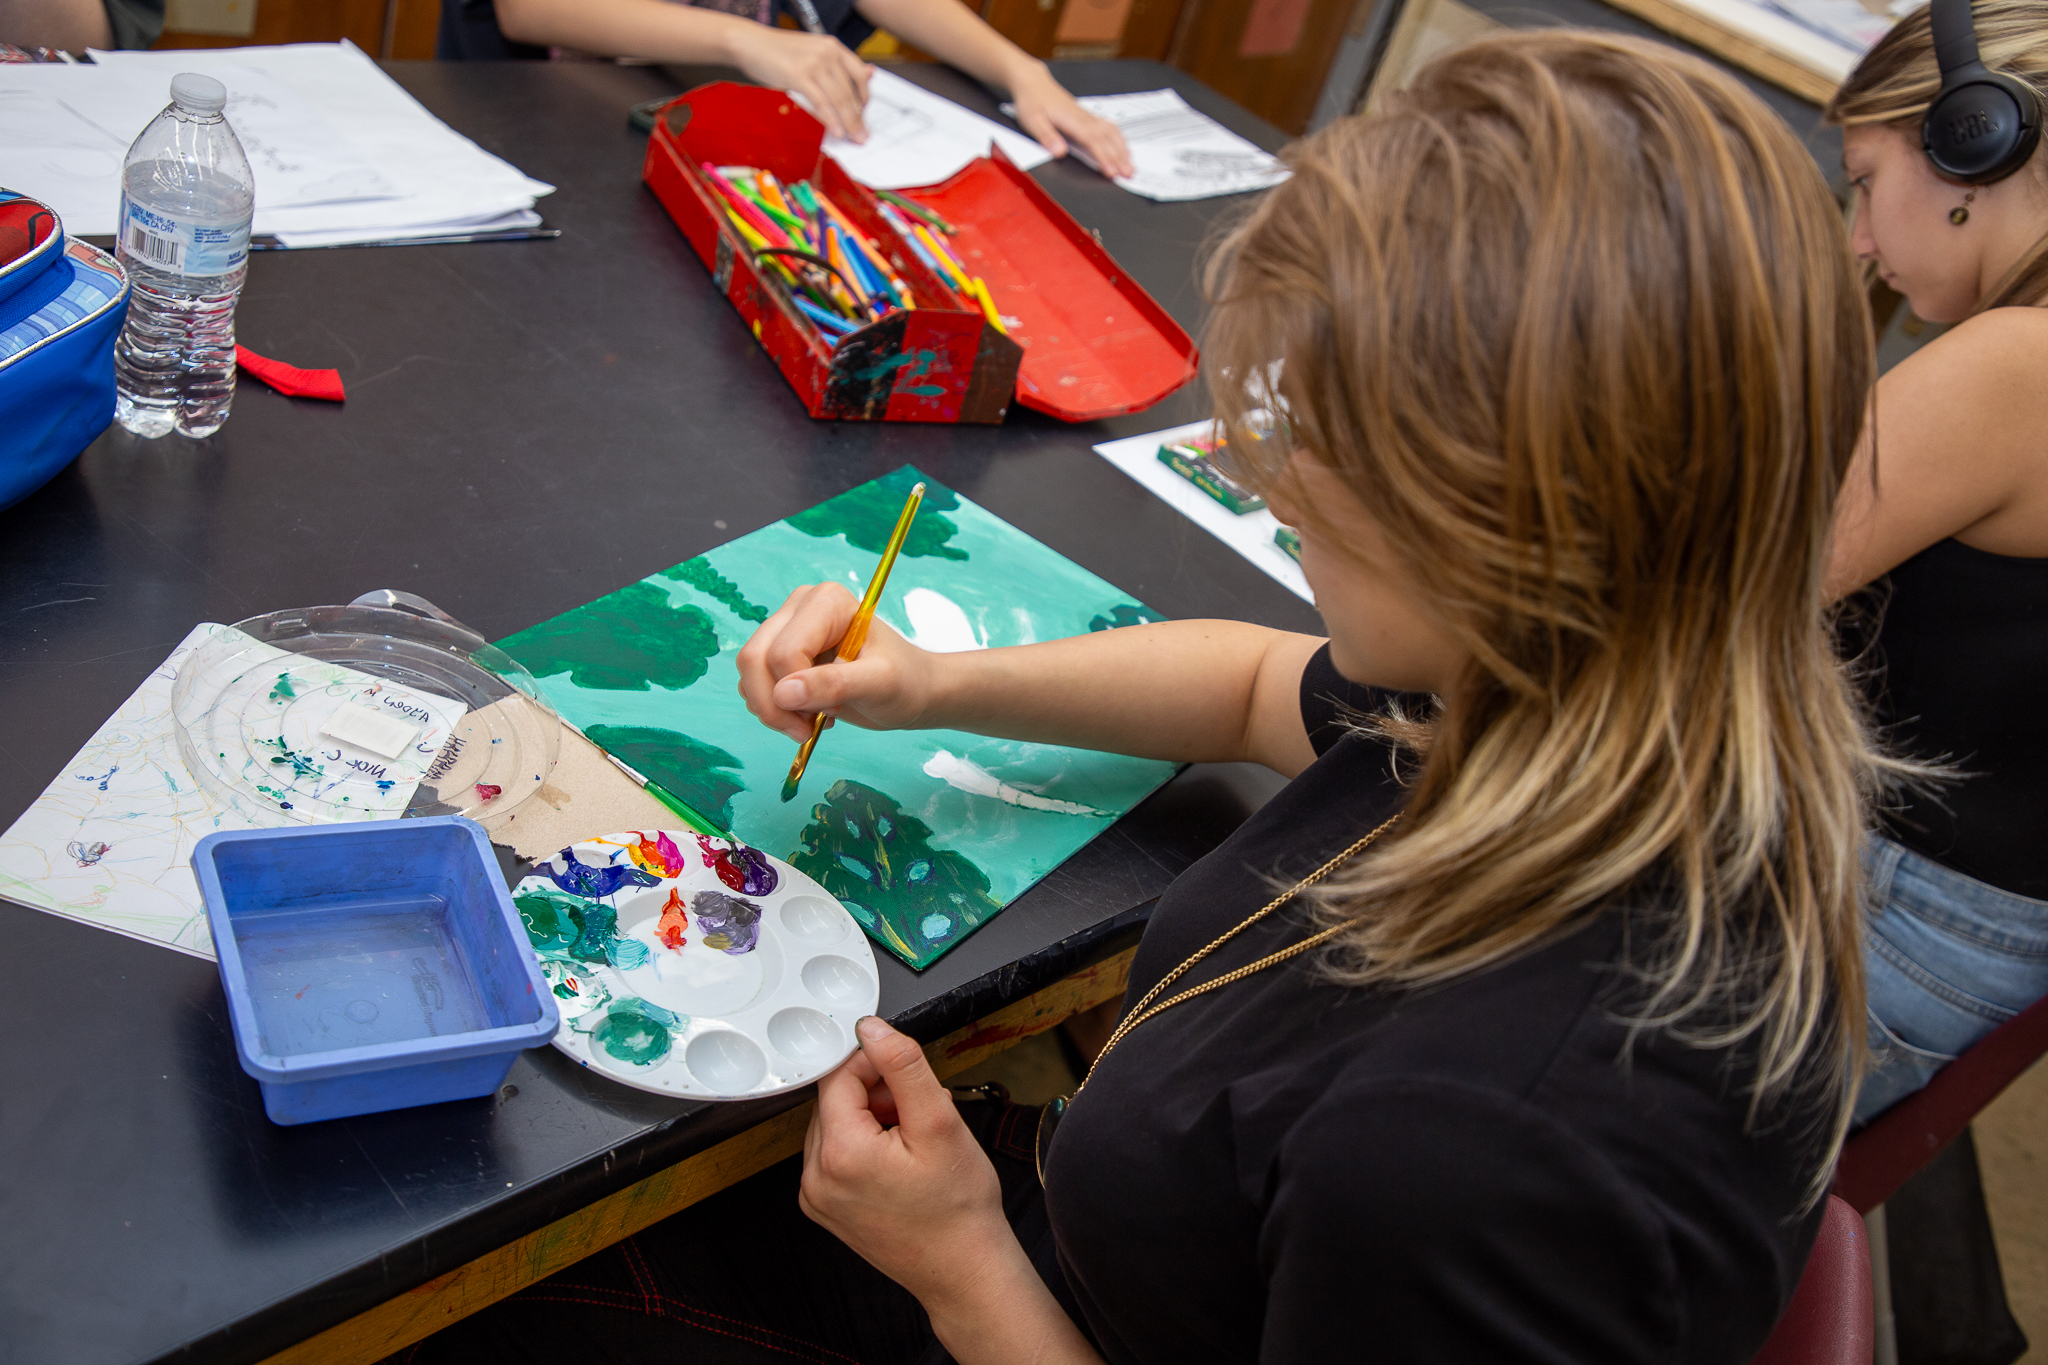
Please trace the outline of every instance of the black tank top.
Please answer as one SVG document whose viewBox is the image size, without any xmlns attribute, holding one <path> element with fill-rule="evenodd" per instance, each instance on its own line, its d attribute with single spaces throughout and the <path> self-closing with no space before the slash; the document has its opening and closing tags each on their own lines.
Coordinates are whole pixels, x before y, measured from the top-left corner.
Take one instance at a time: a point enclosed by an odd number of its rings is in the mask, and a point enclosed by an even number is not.
<svg viewBox="0 0 2048 1365">
<path fill-rule="evenodd" d="M 1949 867 L 2008 891 L 2038 898 L 2048 897 L 2048 559 L 2001 556 L 1946 538 L 1893 569 L 1881 621 L 1873 682 L 1879 721 L 1888 726 L 1897 749 L 1917 759 L 1946 759 L 1965 773 L 1960 781 L 1930 794 L 1902 794 L 1886 822 L 1888 834 L 1902 844 Z"/>
</svg>

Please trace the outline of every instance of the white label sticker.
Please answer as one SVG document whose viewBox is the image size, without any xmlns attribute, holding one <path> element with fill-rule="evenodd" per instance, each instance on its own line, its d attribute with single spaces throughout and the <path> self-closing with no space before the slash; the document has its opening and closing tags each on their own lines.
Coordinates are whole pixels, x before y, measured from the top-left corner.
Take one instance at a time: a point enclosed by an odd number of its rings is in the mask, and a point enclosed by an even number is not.
<svg viewBox="0 0 2048 1365">
<path fill-rule="evenodd" d="M 191 276 L 216 276 L 230 273 L 245 263 L 251 231 L 247 222 L 233 225 L 212 225 L 183 222 L 128 201 L 124 193 L 120 246 L 124 257 L 159 270 Z"/>
</svg>

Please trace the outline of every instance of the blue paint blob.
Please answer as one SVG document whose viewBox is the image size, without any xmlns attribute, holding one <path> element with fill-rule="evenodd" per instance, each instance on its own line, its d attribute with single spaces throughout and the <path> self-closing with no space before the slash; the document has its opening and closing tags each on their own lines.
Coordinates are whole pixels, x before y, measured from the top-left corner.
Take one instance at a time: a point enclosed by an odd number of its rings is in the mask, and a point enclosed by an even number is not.
<svg viewBox="0 0 2048 1365">
<path fill-rule="evenodd" d="M 945 916 L 934 914 L 925 918 L 920 924 L 920 931 L 927 941 L 936 941 L 947 936 L 952 928 L 952 920 Z"/>
</svg>

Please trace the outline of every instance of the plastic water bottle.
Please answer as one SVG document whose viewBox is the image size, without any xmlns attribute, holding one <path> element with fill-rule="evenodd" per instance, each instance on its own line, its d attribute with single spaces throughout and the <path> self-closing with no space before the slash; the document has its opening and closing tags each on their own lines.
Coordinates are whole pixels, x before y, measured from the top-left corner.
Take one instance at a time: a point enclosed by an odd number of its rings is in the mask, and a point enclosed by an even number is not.
<svg viewBox="0 0 2048 1365">
<path fill-rule="evenodd" d="M 115 351 L 118 423 L 141 437 L 158 437 L 175 430 L 195 438 L 215 432 L 228 417 L 236 376 L 233 310 L 245 277 L 254 196 L 252 170 L 240 142 L 223 116 L 226 88 L 213 77 L 186 72 L 170 82 L 171 104 L 142 131 L 128 152 L 123 170 L 118 254 L 132 281 L 131 305 Z"/>
</svg>

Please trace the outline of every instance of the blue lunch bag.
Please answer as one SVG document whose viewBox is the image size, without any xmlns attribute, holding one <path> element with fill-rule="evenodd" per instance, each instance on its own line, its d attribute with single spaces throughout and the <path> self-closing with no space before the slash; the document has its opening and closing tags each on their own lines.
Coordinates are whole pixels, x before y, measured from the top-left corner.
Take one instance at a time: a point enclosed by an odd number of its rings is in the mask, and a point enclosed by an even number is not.
<svg viewBox="0 0 2048 1365">
<path fill-rule="evenodd" d="M 56 215 L 40 202 L 0 187 L 0 508 L 5 508 L 40 487 L 81 453 L 112 422 L 114 405 L 113 346 L 125 319 L 131 288 L 125 271 L 111 256 L 83 242 L 68 240 Z"/>
</svg>

